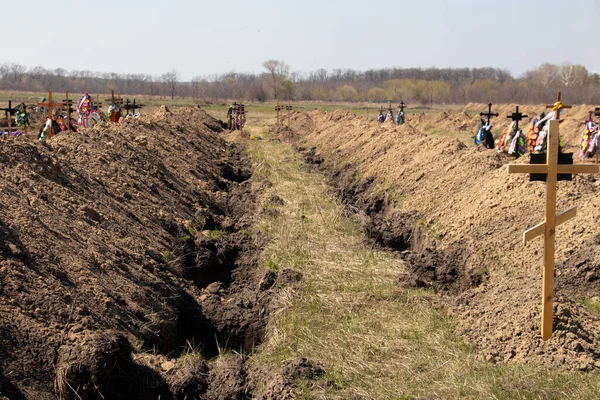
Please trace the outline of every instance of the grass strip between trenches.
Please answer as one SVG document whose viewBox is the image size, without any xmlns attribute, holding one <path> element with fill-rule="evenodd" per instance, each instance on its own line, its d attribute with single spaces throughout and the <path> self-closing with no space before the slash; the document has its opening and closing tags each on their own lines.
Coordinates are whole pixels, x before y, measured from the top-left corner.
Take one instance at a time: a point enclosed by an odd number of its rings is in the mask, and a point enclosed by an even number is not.
<svg viewBox="0 0 600 400">
<path fill-rule="evenodd" d="M 289 145 L 272 139 L 268 128 L 275 122 L 272 114 L 254 114 L 247 127 L 246 131 L 264 140 L 247 140 L 247 148 L 256 167 L 253 179 L 269 181 L 273 185 L 263 198 L 267 199 L 274 193 L 284 201 L 283 206 L 266 200 L 263 207 L 276 209 L 277 213 L 265 213 L 256 228 L 270 238 L 264 253 L 264 267 L 279 271 L 290 268 L 301 272 L 305 278 L 303 290 L 280 289 L 279 310 L 271 318 L 266 341 L 254 358 L 256 362 L 270 367 L 292 358 L 305 357 L 325 367 L 328 385 L 301 383 L 302 398 L 351 399 L 469 398 L 474 399 L 598 399 L 600 374 L 549 370 L 542 366 L 493 364 L 477 359 L 470 346 L 455 334 L 455 324 L 441 304 L 443 299 L 429 291 L 401 288 L 397 283 L 397 277 L 403 269 L 403 262 L 391 252 L 372 247 L 353 219 L 348 217 L 351 212 L 336 199 L 323 176 L 310 170 Z"/>
</svg>

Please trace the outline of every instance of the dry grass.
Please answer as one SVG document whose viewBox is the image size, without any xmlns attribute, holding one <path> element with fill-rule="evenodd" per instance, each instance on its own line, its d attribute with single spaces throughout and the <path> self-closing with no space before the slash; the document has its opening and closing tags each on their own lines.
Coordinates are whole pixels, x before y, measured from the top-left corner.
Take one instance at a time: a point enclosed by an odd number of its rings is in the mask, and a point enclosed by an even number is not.
<svg viewBox="0 0 600 400">
<path fill-rule="evenodd" d="M 455 324 L 443 304 L 443 299 L 427 291 L 400 288 L 395 281 L 404 263 L 390 252 L 374 248 L 367 242 L 356 223 L 348 216 L 350 212 L 333 197 L 324 177 L 309 170 L 294 151 L 286 144 L 271 139 L 267 127 L 275 122 L 272 114 L 258 113 L 249 118 L 247 131 L 266 140 L 248 141 L 247 146 L 256 166 L 255 180 L 269 180 L 273 185 L 271 190 L 285 201 L 277 216 L 264 216 L 257 228 L 270 238 L 264 256 L 265 267 L 278 270 L 289 268 L 301 271 L 305 277 L 305 288 L 300 292 L 281 290 L 278 310 L 271 319 L 267 341 L 255 357 L 255 362 L 275 367 L 287 359 L 303 356 L 323 365 L 332 384 L 321 387 L 302 385 L 303 398 L 352 399 L 407 399 L 411 398 L 444 399 L 464 398 L 475 399 L 595 399 L 600 391 L 600 375 L 549 370 L 541 366 L 491 364 L 477 358 L 470 346 L 455 334 Z"/>
</svg>

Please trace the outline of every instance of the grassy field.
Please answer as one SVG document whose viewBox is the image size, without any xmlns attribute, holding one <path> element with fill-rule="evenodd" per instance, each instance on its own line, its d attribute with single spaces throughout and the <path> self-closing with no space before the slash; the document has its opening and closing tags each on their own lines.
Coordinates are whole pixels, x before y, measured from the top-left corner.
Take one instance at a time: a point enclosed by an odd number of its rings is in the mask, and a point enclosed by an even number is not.
<svg viewBox="0 0 600 400">
<path fill-rule="evenodd" d="M 229 106 L 234 100 L 229 101 L 209 102 L 197 99 L 177 97 L 173 100 L 164 96 L 148 96 L 122 95 L 122 99 L 136 99 L 136 103 L 141 103 L 146 105 L 142 112 L 153 113 L 163 104 L 170 107 L 177 106 L 200 106 L 213 114 L 217 118 L 224 120 Z M 372 119 L 376 118 L 379 109 L 383 106 L 384 112 L 389 107 L 389 103 L 380 104 L 370 103 L 345 103 L 323 102 L 287 102 L 285 104 L 292 104 L 295 111 L 303 112 L 316 109 L 323 111 L 333 111 L 341 108 L 346 109 L 360 116 Z M 43 97 L 48 97 L 48 92 L 20 92 L 0 91 L 0 106 L 6 106 L 8 100 L 12 100 L 14 105 L 20 102 L 28 104 L 35 104 Z M 249 115 L 253 113 L 268 113 L 273 111 L 277 103 L 273 101 L 267 102 L 244 102 Z M 430 108 L 417 105 L 408 105 L 406 111 L 408 115 L 417 112 L 429 113 L 460 108 L 456 105 L 434 105 Z M 104 110 L 108 107 L 107 99 L 111 98 L 111 94 L 102 94 L 90 93 L 94 98 L 102 100 Z M 65 98 L 65 92 L 53 92 L 54 99 L 59 101 Z M 77 100 L 83 93 L 69 93 L 70 98 Z M 397 104 L 392 103 L 394 115 L 397 111 Z"/>
<path fill-rule="evenodd" d="M 470 345 L 455 334 L 455 322 L 448 314 L 442 298 L 428 291 L 402 288 L 397 285 L 397 276 L 403 269 L 403 262 L 392 253 L 372 246 L 351 217 L 353 212 L 345 207 L 334 197 L 324 177 L 310 170 L 290 146 L 272 138 L 270 127 L 274 122 L 274 114 L 257 112 L 249 116 L 247 131 L 263 140 L 247 140 L 246 145 L 256 167 L 254 178 L 257 182 L 268 181 L 273 185 L 264 199 L 275 193 L 284 200 L 284 205 L 264 203 L 278 212 L 263 215 L 257 229 L 269 238 L 263 257 L 263 268 L 279 270 L 290 268 L 301 271 L 305 278 L 304 287 L 299 291 L 284 289 L 280 292 L 279 308 L 270 321 L 267 341 L 254 357 L 254 362 L 268 366 L 278 366 L 282 361 L 300 356 L 306 357 L 326 367 L 328 384 L 300 382 L 302 398 L 307 399 L 555 399 L 597 399 L 600 392 L 600 375 L 596 373 L 579 373 L 547 369 L 542 365 L 492 364 L 478 358 Z"/>
</svg>

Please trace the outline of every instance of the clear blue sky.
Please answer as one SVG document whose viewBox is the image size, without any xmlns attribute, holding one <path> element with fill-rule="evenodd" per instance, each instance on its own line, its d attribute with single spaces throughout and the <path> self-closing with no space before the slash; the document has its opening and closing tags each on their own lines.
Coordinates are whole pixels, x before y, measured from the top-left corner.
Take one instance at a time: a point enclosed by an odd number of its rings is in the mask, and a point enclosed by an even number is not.
<svg viewBox="0 0 600 400">
<path fill-rule="evenodd" d="M 4 38 L 23 39 L 23 43 L 4 44 L 0 62 L 16 62 L 29 67 L 37 66 L 105 72 L 162 74 L 176 67 L 185 81 L 199 75 L 229 72 L 261 72 L 263 61 L 274 58 L 286 62 L 293 71 L 306 72 L 318 69 L 351 68 L 357 70 L 390 67 L 475 67 L 488 66 L 505 68 L 518 75 L 545 62 L 583 64 L 592 72 L 600 72 L 600 0 L 503 0 L 398 0 L 394 1 L 322 0 L 221 0 L 164 0 L 92 2 L 88 1 L 2 0 L 0 19 L 12 21 L 10 29 L 5 31 Z"/>
</svg>

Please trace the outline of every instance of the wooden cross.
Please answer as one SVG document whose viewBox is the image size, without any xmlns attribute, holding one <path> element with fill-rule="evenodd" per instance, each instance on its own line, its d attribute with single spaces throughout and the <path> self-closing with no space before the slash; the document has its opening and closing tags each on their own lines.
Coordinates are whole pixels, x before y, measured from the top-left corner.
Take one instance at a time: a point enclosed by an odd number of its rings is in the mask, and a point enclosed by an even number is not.
<svg viewBox="0 0 600 400">
<path fill-rule="evenodd" d="M 560 120 L 560 110 L 564 108 L 572 108 L 572 106 L 568 105 L 563 105 L 561 101 L 561 92 L 557 92 L 557 100 L 555 104 L 553 105 L 546 105 L 546 108 L 551 108 L 554 112 L 555 110 L 555 119 Z"/>
<path fill-rule="evenodd" d="M 487 118 L 487 124 L 489 127 L 491 117 L 497 117 L 500 115 L 497 113 L 492 113 L 491 109 L 492 107 L 492 103 L 489 103 L 488 106 L 488 113 L 480 112 L 480 116 L 486 116 Z M 518 113 L 518 110 L 517 111 Z"/>
<path fill-rule="evenodd" d="M 523 114 L 520 112 L 519 111 L 519 106 L 516 106 L 516 112 L 515 112 L 510 115 L 506 117 L 509 118 L 516 122 L 516 131 L 520 130 L 518 125 L 521 120 L 528 117 L 528 116 Z M 491 106 L 490 109 L 491 111 Z"/>
<path fill-rule="evenodd" d="M 286 109 L 288 112 L 287 118 L 288 120 L 287 126 L 289 127 L 290 125 L 291 116 L 291 112 L 293 108 L 292 105 L 288 105 L 287 104 Z"/>
<path fill-rule="evenodd" d="M 281 125 L 280 124 L 280 113 L 282 109 L 282 108 L 279 103 L 279 101 L 278 101 L 276 106 L 275 109 L 277 113 L 277 126 Z"/>
<path fill-rule="evenodd" d="M 110 101 L 110 105 L 117 104 L 120 108 L 123 104 L 123 100 L 119 93 L 118 97 L 115 97 L 114 90 L 112 90 L 111 93 L 111 98 L 107 99 L 104 100 L 106 101 Z"/>
<path fill-rule="evenodd" d="M 133 102 L 130 102 L 129 98 L 128 100 L 127 98 L 123 107 L 129 114 L 129 112 L 131 109 L 134 113 L 136 109 L 141 109 L 141 108 L 146 105 L 140 104 L 136 104 L 136 100 L 134 98 Z"/>
<path fill-rule="evenodd" d="M 10 99 L 8 102 L 8 107 L 6 108 L 0 108 L 0 111 L 5 111 L 6 120 L 7 122 L 8 136 L 11 136 L 12 132 L 12 116 L 19 110 L 15 108 L 13 110 L 12 106 L 12 102 Z"/>
<path fill-rule="evenodd" d="M 545 221 L 525 231 L 523 237 L 523 244 L 539 236 L 544 236 L 544 260 L 542 290 L 542 319 L 541 334 L 544 341 L 548 340 L 552 335 L 553 327 L 554 260 L 555 246 L 555 230 L 557 226 L 575 217 L 577 208 L 573 207 L 556 216 L 556 195 L 558 174 L 595 173 L 600 172 L 600 166 L 593 164 L 584 164 L 572 165 L 558 164 L 559 144 L 559 120 L 549 120 L 549 126 L 547 144 L 546 164 L 514 165 L 508 165 L 508 173 L 531 173 L 546 174 L 546 198 Z"/>
<path fill-rule="evenodd" d="M 389 110 L 390 114 L 392 113 L 392 109 L 391 102 L 389 104 L 388 112 Z"/>
<path fill-rule="evenodd" d="M 243 136 L 244 132 L 243 131 L 245 119 L 245 108 L 244 104 L 243 104 L 240 99 L 240 102 L 238 106 L 239 112 L 238 110 L 238 115 L 241 115 L 240 120 L 240 124 L 239 126 L 240 132 Z"/>
<path fill-rule="evenodd" d="M 42 102 L 41 102 L 36 105 L 44 107 L 48 107 L 48 118 L 53 121 L 53 108 L 57 108 L 62 107 L 63 102 L 59 103 L 53 103 L 52 100 L 52 90 L 49 90 L 48 101 L 44 103 Z M 53 132 L 52 125 L 50 125 L 48 132 L 48 139 L 52 138 L 54 133 Z"/>
<path fill-rule="evenodd" d="M 62 109 L 67 115 L 67 131 L 71 131 L 72 121 L 71 117 L 71 113 L 75 111 L 72 107 L 73 103 L 73 100 L 68 98 L 68 91 L 66 91 L 66 96 L 65 100 L 62 101 Z"/>
</svg>

